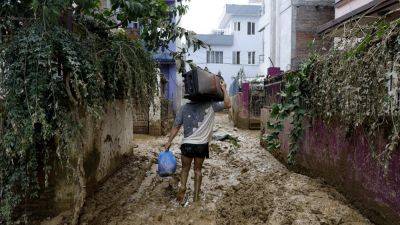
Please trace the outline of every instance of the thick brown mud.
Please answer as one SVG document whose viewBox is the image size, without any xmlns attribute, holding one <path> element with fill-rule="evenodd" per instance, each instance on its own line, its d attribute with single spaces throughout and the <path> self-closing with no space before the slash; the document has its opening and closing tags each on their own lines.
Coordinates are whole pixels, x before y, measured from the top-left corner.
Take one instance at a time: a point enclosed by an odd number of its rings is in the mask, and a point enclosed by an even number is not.
<svg viewBox="0 0 400 225">
<path fill-rule="evenodd" d="M 97 192 L 87 200 L 81 219 L 81 224 L 90 225 L 139 225 L 200 224 L 269 224 L 273 225 L 288 224 L 320 224 L 324 225 L 343 224 L 372 224 L 350 205 L 345 198 L 329 186 L 324 185 L 321 181 L 309 178 L 289 171 L 270 154 L 259 145 L 259 131 L 236 130 L 228 120 L 227 115 L 217 115 L 215 130 L 223 130 L 238 138 L 240 147 L 230 142 L 213 141 L 209 159 L 205 161 L 203 170 L 202 201 L 198 204 L 194 204 L 192 200 L 193 180 L 193 172 L 191 171 L 188 183 L 187 201 L 183 207 L 174 200 L 179 182 L 179 175 L 163 179 L 156 174 L 157 167 L 156 160 L 161 145 L 167 137 L 156 138 L 147 136 L 136 136 L 135 142 L 139 145 L 132 157 L 127 159 L 125 164 L 99 188 Z M 173 146 L 173 151 L 177 158 L 180 158 L 179 145 L 180 137 L 177 137 Z M 55 224 L 56 219 L 62 224 L 60 217 L 49 221 L 44 221 L 48 224 Z M 180 160 L 178 159 L 178 175 L 180 171 Z"/>
</svg>

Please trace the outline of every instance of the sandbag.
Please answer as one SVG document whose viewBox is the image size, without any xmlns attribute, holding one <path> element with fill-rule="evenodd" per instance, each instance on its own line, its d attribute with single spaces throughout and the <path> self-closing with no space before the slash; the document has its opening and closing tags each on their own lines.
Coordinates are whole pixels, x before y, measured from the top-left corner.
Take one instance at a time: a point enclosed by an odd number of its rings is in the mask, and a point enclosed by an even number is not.
<svg viewBox="0 0 400 225">
<path fill-rule="evenodd" d="M 177 163 L 175 158 L 172 152 L 168 150 L 167 151 L 161 152 L 158 157 L 158 171 L 159 176 L 164 177 L 172 175 L 176 172 Z"/>
<path fill-rule="evenodd" d="M 221 80 L 223 80 L 221 76 L 215 75 L 198 67 L 191 70 L 183 75 L 184 78 L 185 92 L 184 98 L 189 99 L 193 101 L 224 101 L 224 94 L 221 87 Z"/>
</svg>

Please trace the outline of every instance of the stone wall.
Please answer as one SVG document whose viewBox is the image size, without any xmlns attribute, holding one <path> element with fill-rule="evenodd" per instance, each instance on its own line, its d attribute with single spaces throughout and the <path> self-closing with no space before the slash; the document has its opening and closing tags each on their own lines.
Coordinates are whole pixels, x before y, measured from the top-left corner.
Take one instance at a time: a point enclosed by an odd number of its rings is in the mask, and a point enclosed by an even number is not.
<svg viewBox="0 0 400 225">
<path fill-rule="evenodd" d="M 348 133 L 339 120 L 328 125 L 319 119 L 315 119 L 306 123 L 304 127 L 307 127 L 303 136 L 300 150 L 296 157 L 296 166 L 292 168 L 306 174 L 322 178 L 330 184 L 337 187 L 356 206 L 376 224 L 397 224 L 400 219 L 400 149 L 397 149 L 392 156 L 389 166 L 386 170 L 374 160 L 371 152 L 371 148 L 375 147 L 376 151 L 381 152 L 387 143 L 387 136 L 383 130 L 377 134 L 376 146 L 372 146 L 371 141 L 363 127 L 359 127 L 352 132 Z M 281 151 L 274 155 L 281 161 L 286 163 L 289 146 L 289 141 L 290 125 L 288 120 L 285 125 L 285 129 L 281 137 L 282 144 Z M 263 111 L 264 118 L 268 118 L 268 112 L 265 108 Z"/>
</svg>

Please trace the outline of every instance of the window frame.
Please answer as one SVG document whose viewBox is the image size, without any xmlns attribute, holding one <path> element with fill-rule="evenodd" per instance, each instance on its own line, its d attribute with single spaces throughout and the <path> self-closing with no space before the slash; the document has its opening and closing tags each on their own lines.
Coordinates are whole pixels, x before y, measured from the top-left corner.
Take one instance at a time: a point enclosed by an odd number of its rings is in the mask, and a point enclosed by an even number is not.
<svg viewBox="0 0 400 225">
<path fill-rule="evenodd" d="M 240 31 L 241 27 L 241 22 L 237 21 L 238 22 L 234 22 L 234 31 Z"/>
<path fill-rule="evenodd" d="M 247 34 L 250 35 L 255 35 L 255 22 L 252 22 L 248 21 L 247 24 Z"/>
<path fill-rule="evenodd" d="M 240 65 L 240 51 L 233 51 L 232 54 L 232 64 L 239 65 Z"/>
<path fill-rule="evenodd" d="M 248 54 L 248 63 L 249 65 L 253 65 L 257 64 L 255 62 L 255 51 L 249 51 Z"/>
<path fill-rule="evenodd" d="M 223 51 L 207 51 L 206 56 L 206 63 L 209 64 L 223 64 Z"/>
</svg>

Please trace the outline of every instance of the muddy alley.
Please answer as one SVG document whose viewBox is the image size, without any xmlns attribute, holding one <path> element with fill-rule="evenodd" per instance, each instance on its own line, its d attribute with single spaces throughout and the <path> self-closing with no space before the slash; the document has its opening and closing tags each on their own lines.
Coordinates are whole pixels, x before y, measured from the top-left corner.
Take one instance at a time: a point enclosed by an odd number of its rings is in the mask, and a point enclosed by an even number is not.
<svg viewBox="0 0 400 225">
<path fill-rule="evenodd" d="M 172 224 L 269 224 L 273 225 L 286 224 L 353 224 L 372 224 L 349 204 L 343 196 L 330 187 L 317 180 L 291 172 L 259 145 L 259 131 L 238 130 L 232 126 L 226 114 L 219 114 L 216 118 L 215 130 L 228 132 L 239 139 L 238 146 L 235 142 L 223 141 L 213 141 L 209 159 L 204 162 L 204 174 L 200 204 L 192 203 L 193 177 L 193 170 L 191 172 L 188 184 L 187 200 L 184 206 L 177 204 L 175 197 L 179 179 L 179 175 L 167 178 L 160 178 L 157 174 L 156 158 L 161 146 L 165 141 L 166 137 L 157 138 L 137 135 L 135 140 L 139 147 L 135 149 L 134 155 L 126 159 L 121 169 L 108 179 L 86 203 L 81 220 L 81 224 L 88 225 L 121 225 L 158 224 L 163 225 Z M 180 138 L 176 138 L 172 148 L 175 156 L 179 159 L 180 155 L 179 146 Z M 180 170 L 180 159 L 178 161 L 178 175 Z"/>
</svg>

